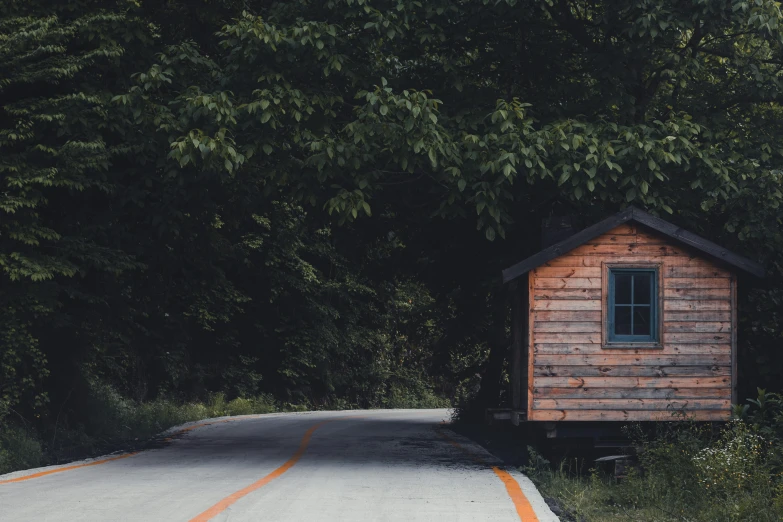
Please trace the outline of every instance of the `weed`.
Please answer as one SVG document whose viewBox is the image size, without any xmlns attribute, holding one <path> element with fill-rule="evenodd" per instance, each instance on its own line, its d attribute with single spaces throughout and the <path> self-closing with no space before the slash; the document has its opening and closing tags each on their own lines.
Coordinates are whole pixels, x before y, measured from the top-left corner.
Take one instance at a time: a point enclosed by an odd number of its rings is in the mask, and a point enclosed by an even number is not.
<svg viewBox="0 0 783 522">
<path fill-rule="evenodd" d="M 692 423 L 664 425 L 654 437 L 638 439 L 641 470 L 634 470 L 621 482 L 592 470 L 587 474 L 564 462 L 555 470 L 533 450 L 530 454 L 530 464 L 526 471 L 540 487 L 544 495 L 556 498 L 565 511 L 590 522 L 638 521 L 741 522 L 771 522 L 783 519 L 783 483 L 778 465 L 781 443 L 761 434 L 759 426 L 735 419 L 716 432 L 709 426 Z"/>
</svg>

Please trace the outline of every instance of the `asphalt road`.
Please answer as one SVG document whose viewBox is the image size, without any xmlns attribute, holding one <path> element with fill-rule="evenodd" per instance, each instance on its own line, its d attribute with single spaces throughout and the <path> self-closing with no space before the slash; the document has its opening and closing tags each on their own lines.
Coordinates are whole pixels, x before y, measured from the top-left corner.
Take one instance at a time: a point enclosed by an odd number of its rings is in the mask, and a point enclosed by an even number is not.
<svg viewBox="0 0 783 522">
<path fill-rule="evenodd" d="M 448 420 L 447 410 L 374 410 L 368 411 L 296 413 L 216 419 L 182 427 L 169 434 L 169 439 L 160 447 L 129 455 L 115 455 L 63 466 L 36 469 L 0 476 L 0 521 L 66 521 L 71 522 L 152 521 L 340 521 L 495 521 L 557 521 L 529 480 L 518 472 L 507 468 L 480 447 L 450 431 L 443 422 Z"/>
</svg>

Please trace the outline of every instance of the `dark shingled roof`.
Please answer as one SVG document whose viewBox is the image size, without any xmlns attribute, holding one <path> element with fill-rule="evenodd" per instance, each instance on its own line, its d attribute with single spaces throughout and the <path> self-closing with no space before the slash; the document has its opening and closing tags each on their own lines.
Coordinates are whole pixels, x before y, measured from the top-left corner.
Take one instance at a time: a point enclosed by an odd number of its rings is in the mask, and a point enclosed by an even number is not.
<svg viewBox="0 0 783 522">
<path fill-rule="evenodd" d="M 766 271 L 760 264 L 732 252 L 695 234 L 634 207 L 630 207 L 569 237 L 502 271 L 504 284 L 509 282 L 537 267 L 572 250 L 577 247 L 623 223 L 630 222 L 637 222 L 661 233 L 679 242 L 694 248 L 710 256 L 758 277 L 764 277 Z"/>
</svg>

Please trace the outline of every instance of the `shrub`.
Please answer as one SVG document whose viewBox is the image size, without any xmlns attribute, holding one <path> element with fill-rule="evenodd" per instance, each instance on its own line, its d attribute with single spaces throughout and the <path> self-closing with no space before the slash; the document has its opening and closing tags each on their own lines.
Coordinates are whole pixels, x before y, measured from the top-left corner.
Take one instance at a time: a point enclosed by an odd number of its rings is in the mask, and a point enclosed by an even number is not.
<svg viewBox="0 0 783 522">
<path fill-rule="evenodd" d="M 279 410 L 270 394 L 247 398 L 241 397 L 228 401 L 223 393 L 211 395 L 205 403 L 181 402 L 162 398 L 147 402 L 138 403 L 121 395 L 111 387 L 101 383 L 93 383 L 87 410 L 88 416 L 84 424 L 73 426 L 57 426 L 47 439 L 48 460 L 58 462 L 76 459 L 124 447 L 134 446 L 149 439 L 171 427 L 188 422 L 214 417 L 268 413 Z M 19 470 L 29 466 L 17 462 L 11 468 Z"/>
<path fill-rule="evenodd" d="M 383 401 L 383 407 L 388 408 L 422 408 L 426 409 L 433 408 L 446 408 L 450 407 L 450 402 L 446 399 L 436 396 L 431 389 L 420 383 L 413 387 L 408 383 L 403 385 L 393 384 L 389 387 L 387 395 Z"/>
<path fill-rule="evenodd" d="M 639 437 L 641 471 L 631 471 L 625 480 L 618 482 L 593 470 L 587 475 L 580 469 L 564 462 L 555 471 L 534 451 L 529 452 L 531 465 L 526 469 L 533 480 L 539 484 L 545 495 L 557 498 L 566 511 L 590 521 L 667 521 L 684 520 L 696 522 L 769 522 L 783 520 L 783 482 L 776 463 L 780 461 L 781 443 L 761 434 L 759 426 L 736 419 L 717 430 L 708 425 L 689 423 L 676 423 L 661 425 L 653 437 Z"/>
<path fill-rule="evenodd" d="M 40 466 L 43 461 L 43 453 L 41 443 L 27 430 L 17 426 L 9 425 L 4 426 L 0 426 L 0 474 L 6 473 L 16 470 Z"/>
</svg>

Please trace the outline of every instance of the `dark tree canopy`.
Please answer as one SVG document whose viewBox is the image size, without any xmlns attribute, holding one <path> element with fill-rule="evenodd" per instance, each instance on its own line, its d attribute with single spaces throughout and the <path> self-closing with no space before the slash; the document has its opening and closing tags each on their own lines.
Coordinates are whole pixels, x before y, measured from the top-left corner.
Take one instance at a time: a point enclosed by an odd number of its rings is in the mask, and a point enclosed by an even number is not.
<svg viewBox="0 0 783 522">
<path fill-rule="evenodd" d="M 238 397 L 263 392 L 316 405 L 339 399 L 358 405 L 383 405 L 403 390 L 452 394 L 478 371 L 486 401 L 500 402 L 507 316 L 499 270 L 539 250 L 539 221 L 554 213 L 572 213 L 588 225 L 633 203 L 763 264 L 770 275 L 760 287 L 741 286 L 741 368 L 749 383 L 774 382 L 783 365 L 780 353 L 783 289 L 782 138 L 783 15 L 775 1 L 571 1 L 457 0 L 209 1 L 195 7 L 187 2 L 73 0 L 57 2 L 11 0 L 0 8 L 0 420 L 10 411 L 52 413 L 74 394 L 67 409 L 78 418 L 78 402 L 95 382 L 106 382 L 138 400 L 164 395 L 189 399 L 216 390 Z"/>
</svg>

